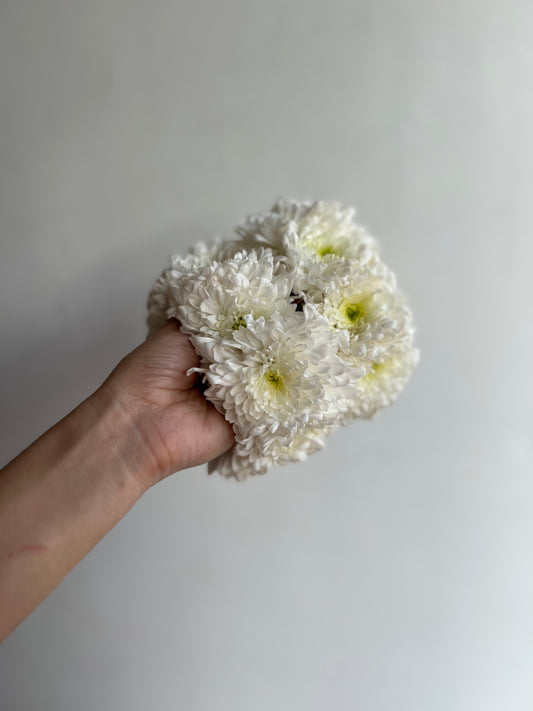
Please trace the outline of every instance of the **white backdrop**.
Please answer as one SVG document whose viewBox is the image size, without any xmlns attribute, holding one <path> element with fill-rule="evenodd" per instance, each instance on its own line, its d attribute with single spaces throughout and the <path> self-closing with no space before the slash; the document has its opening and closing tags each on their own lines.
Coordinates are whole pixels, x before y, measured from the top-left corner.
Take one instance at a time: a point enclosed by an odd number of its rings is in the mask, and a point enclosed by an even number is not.
<svg viewBox="0 0 533 711">
<path fill-rule="evenodd" d="M 243 484 L 207 476 L 203 467 L 180 473 L 149 492 L 46 601 L 0 648 L 0 708 L 4 711 L 176 711 L 391 711 L 529 711 L 533 706 L 533 380 L 532 371 L 533 5 L 511 0 L 253 1 L 90 0 L 0 1 L 0 159 L 2 459 L 5 463 L 91 392 L 126 352 L 145 338 L 145 295 L 171 253 L 230 229 L 246 213 L 266 208 L 279 196 L 338 199 L 358 207 L 359 220 L 376 235 L 415 312 L 422 362 L 396 406 L 369 423 L 357 423 L 333 436 L 326 450 L 303 464 L 278 469 Z"/>
</svg>

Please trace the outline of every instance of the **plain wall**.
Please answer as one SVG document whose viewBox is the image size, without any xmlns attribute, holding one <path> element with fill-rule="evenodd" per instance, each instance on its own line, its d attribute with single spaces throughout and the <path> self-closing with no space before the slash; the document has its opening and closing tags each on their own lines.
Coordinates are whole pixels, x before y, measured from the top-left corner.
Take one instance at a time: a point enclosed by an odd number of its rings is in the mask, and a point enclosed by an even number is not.
<svg viewBox="0 0 533 711">
<path fill-rule="evenodd" d="M 0 200 L 1 456 L 4 464 L 96 388 L 122 356 L 144 339 L 146 293 L 172 253 L 230 230 L 247 213 L 267 208 L 279 197 L 336 199 L 358 207 L 358 218 L 377 238 L 415 313 L 422 362 L 397 404 L 371 422 L 357 422 L 332 436 L 326 449 L 304 463 L 280 468 L 242 484 L 207 475 L 204 467 L 181 472 L 150 491 L 0 649 L 0 708 L 4 711 L 176 711 L 413 711 L 529 711 L 533 706 L 533 378 L 532 374 L 533 4 L 506 0 L 258 1 L 0 0 Z"/>
</svg>

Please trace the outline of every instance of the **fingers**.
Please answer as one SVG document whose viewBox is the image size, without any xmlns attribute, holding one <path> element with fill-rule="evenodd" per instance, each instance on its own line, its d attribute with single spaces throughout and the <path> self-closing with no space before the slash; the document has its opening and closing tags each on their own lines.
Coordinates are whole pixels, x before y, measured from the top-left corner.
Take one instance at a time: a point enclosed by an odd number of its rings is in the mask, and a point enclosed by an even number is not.
<svg viewBox="0 0 533 711">
<path fill-rule="evenodd" d="M 180 324 L 178 320 L 174 318 L 170 318 L 164 325 L 158 325 L 150 327 L 144 341 L 145 343 L 162 332 L 167 332 L 178 331 L 179 333 Z"/>
</svg>

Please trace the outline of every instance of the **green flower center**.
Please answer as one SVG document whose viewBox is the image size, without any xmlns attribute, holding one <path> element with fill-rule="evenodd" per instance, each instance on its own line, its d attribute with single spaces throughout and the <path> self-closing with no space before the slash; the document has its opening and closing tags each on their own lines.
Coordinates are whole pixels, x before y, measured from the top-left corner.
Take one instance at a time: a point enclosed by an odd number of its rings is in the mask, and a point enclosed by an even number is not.
<svg viewBox="0 0 533 711">
<path fill-rule="evenodd" d="M 366 314 L 366 309 L 364 303 L 349 303 L 344 306 L 344 315 L 351 325 L 356 325 L 363 320 Z"/>
<path fill-rule="evenodd" d="M 244 316 L 238 316 L 234 318 L 232 326 L 232 330 L 236 330 L 241 326 L 246 327 L 246 323 L 243 317 Z"/>
<path fill-rule="evenodd" d="M 342 256 L 341 251 L 329 244 L 325 244 L 325 245 L 318 247 L 316 251 L 317 256 L 323 258 L 329 256 L 338 256 L 338 257 Z"/>
<path fill-rule="evenodd" d="M 371 371 L 364 376 L 363 381 L 368 382 L 376 380 L 387 368 L 388 363 L 386 362 L 380 363 L 373 362 L 371 366 Z"/>
<path fill-rule="evenodd" d="M 354 333 L 358 333 L 364 330 L 367 324 L 373 321 L 377 314 L 376 307 L 373 300 L 373 294 L 371 293 L 356 293 L 346 297 L 338 304 L 336 318 L 337 322 L 335 327 L 345 328 Z"/>
<path fill-rule="evenodd" d="M 269 386 L 272 390 L 279 391 L 283 390 L 283 378 L 281 374 L 277 371 L 273 370 L 267 370 L 264 376 Z"/>
</svg>

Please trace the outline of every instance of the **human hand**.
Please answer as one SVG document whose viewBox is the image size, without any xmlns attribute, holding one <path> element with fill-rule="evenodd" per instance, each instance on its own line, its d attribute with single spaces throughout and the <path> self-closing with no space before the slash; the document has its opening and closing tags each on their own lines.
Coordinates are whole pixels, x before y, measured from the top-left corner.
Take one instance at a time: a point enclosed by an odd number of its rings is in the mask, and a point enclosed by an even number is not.
<svg viewBox="0 0 533 711">
<path fill-rule="evenodd" d="M 176 321 L 171 321 L 125 357 L 96 391 L 17 456 L 0 473 L 0 642 L 35 608 L 69 571 L 124 515 L 149 487 L 174 471 L 206 462 L 230 448 L 233 443 L 232 427 L 203 396 L 195 376 L 186 376 L 187 369 L 198 365 L 198 358 L 187 337 L 181 333 Z"/>
<path fill-rule="evenodd" d="M 232 427 L 203 395 L 196 375 L 186 375 L 187 370 L 198 365 L 199 359 L 187 336 L 180 331 L 177 321 L 171 320 L 163 328 L 147 337 L 145 341 L 126 356 L 117 366 L 96 393 L 95 397 L 112 398 L 133 421 L 143 452 L 137 457 L 139 464 L 137 474 L 147 488 L 175 471 L 204 463 L 221 454 L 232 446 L 234 439 Z"/>
</svg>

